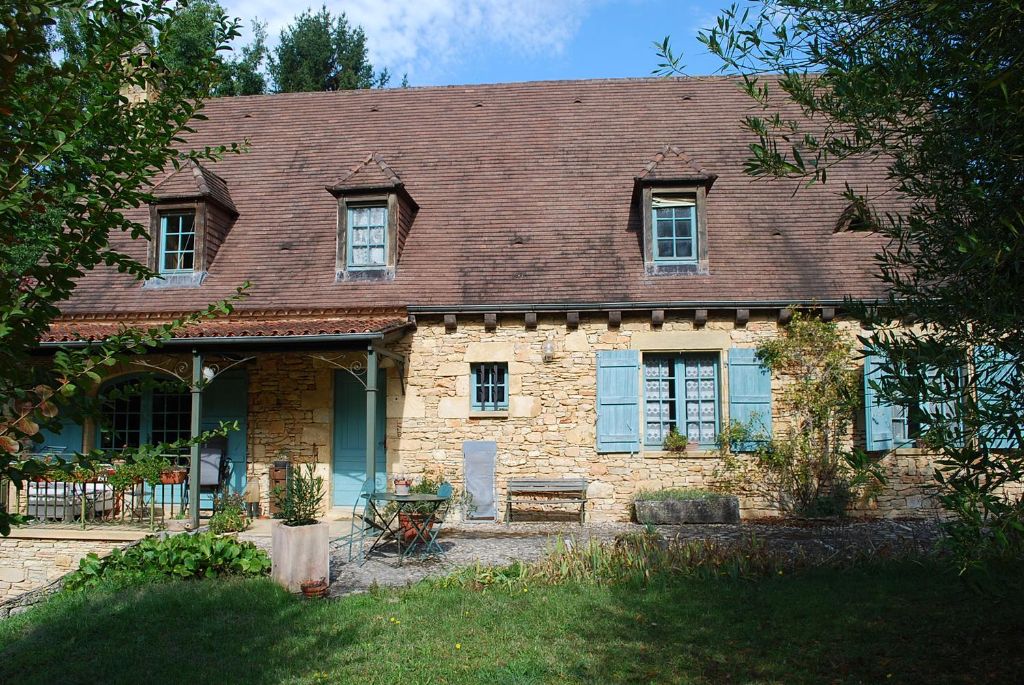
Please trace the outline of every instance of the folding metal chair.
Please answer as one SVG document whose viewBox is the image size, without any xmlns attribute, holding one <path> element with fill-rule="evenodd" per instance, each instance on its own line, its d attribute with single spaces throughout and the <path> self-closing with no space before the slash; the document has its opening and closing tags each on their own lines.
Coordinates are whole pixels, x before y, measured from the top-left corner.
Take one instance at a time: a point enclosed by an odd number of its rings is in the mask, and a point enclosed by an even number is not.
<svg viewBox="0 0 1024 685">
<path fill-rule="evenodd" d="M 373 520 L 371 503 L 368 495 L 374 492 L 380 485 L 375 486 L 374 479 L 366 479 L 361 486 L 360 493 L 353 505 L 352 516 L 352 528 L 348 534 L 335 539 L 335 541 L 345 544 L 347 548 L 347 560 L 351 563 L 357 554 L 360 558 L 360 566 L 367 561 L 363 552 L 364 543 L 366 539 L 375 535 L 379 530 L 380 526 Z M 358 541 L 358 552 L 354 550 Z"/>
<path fill-rule="evenodd" d="M 439 486 L 437 495 L 444 498 L 443 502 L 439 504 L 423 527 L 417 534 L 416 538 L 410 543 L 408 549 L 410 553 L 417 544 L 424 545 L 420 556 L 444 555 L 446 551 L 437 543 L 437 538 L 449 510 L 453 493 L 453 486 L 446 482 Z"/>
</svg>

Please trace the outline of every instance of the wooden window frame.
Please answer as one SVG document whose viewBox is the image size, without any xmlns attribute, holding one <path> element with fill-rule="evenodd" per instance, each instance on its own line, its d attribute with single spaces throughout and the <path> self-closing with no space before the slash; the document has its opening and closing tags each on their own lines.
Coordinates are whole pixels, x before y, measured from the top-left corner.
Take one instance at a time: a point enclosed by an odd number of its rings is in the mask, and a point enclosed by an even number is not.
<svg viewBox="0 0 1024 685">
<path fill-rule="evenodd" d="M 346 204 L 346 238 L 347 242 L 346 257 L 346 270 L 375 270 L 386 269 L 388 265 L 389 250 L 391 241 L 389 237 L 390 213 L 386 202 L 378 203 L 353 203 Z M 353 236 L 355 226 L 351 223 L 353 212 L 363 209 L 379 209 L 385 212 L 383 228 L 384 237 L 383 242 L 384 262 L 379 264 L 372 263 L 368 264 L 355 264 L 353 259 L 355 247 Z"/>
<path fill-rule="evenodd" d="M 397 192 L 385 192 L 381 193 L 341 195 L 338 199 L 338 220 L 337 233 L 336 276 L 337 280 L 370 280 L 394 277 L 397 259 L 399 210 Z M 351 237 L 349 222 L 349 209 L 368 206 L 383 206 L 386 210 L 386 229 L 385 242 L 386 264 L 382 266 L 350 266 L 350 257 L 349 252 Z"/>
<path fill-rule="evenodd" d="M 158 256 L 157 269 L 160 274 L 173 274 L 192 273 L 198 270 L 196 265 L 200 260 L 200 256 L 197 251 L 198 235 L 196 229 L 196 213 L 188 209 L 175 212 L 166 211 L 159 213 L 158 246 Z M 181 245 L 172 253 L 182 255 L 191 252 L 192 258 L 192 268 L 167 268 L 166 263 L 168 252 L 167 248 L 168 230 L 168 219 L 173 218 L 180 220 L 186 217 L 191 217 L 191 234 L 193 238 L 191 250 L 182 250 Z M 180 237 L 189 233 L 179 230 L 176 234 Z"/>
<path fill-rule="evenodd" d="M 148 265 L 151 270 L 160 274 L 178 274 L 199 273 L 207 271 L 206 254 L 207 250 L 206 231 L 206 203 L 201 201 L 154 204 L 150 206 L 150 247 L 148 257 Z M 189 271 L 169 271 L 165 272 L 161 270 L 161 260 L 163 240 L 163 216 L 189 213 L 193 213 L 193 229 L 195 233 L 193 270 Z"/>
<path fill-rule="evenodd" d="M 641 202 L 642 206 L 644 259 L 647 275 L 683 275 L 687 274 L 704 275 L 709 274 L 707 217 L 706 204 L 707 188 L 702 184 L 677 184 L 673 185 L 647 185 L 642 188 Z M 657 197 L 679 197 L 692 200 L 694 204 L 694 259 L 657 259 L 653 198 Z"/>
</svg>

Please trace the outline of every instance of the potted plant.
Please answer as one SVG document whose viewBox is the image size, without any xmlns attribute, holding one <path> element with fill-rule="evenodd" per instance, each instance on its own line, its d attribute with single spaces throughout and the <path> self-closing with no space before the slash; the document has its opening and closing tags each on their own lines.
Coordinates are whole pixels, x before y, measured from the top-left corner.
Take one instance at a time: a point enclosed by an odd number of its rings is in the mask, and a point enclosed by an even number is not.
<svg viewBox="0 0 1024 685">
<path fill-rule="evenodd" d="M 176 485 L 184 483 L 187 477 L 187 469 L 180 466 L 172 466 L 163 470 L 160 475 L 160 483 L 164 485 Z"/>
<path fill-rule="evenodd" d="M 674 453 L 681 453 L 686 451 L 688 446 L 688 439 L 686 435 L 680 434 L 675 426 L 671 426 L 669 434 L 665 438 L 663 445 L 663 450 Z"/>
<path fill-rule="evenodd" d="M 405 476 L 399 475 L 394 478 L 395 495 L 407 495 L 411 493 L 412 480 Z"/>
<path fill-rule="evenodd" d="M 432 503 L 414 504 L 411 508 L 399 513 L 398 517 L 402 540 L 406 543 L 412 542 L 417 536 L 430 530 L 433 526 L 434 520 L 427 521 L 428 515 L 436 509 Z M 444 480 L 440 477 L 424 476 L 419 483 L 410 487 L 410 494 L 436 494 Z"/>
<path fill-rule="evenodd" d="M 322 579 L 326 582 L 329 577 L 329 529 L 327 523 L 321 523 L 318 519 L 325 493 L 323 477 L 316 475 L 313 463 L 295 469 L 286 487 L 276 495 L 280 518 L 272 526 L 272 578 L 291 592 L 299 592 L 303 582 L 312 579 Z"/>
</svg>

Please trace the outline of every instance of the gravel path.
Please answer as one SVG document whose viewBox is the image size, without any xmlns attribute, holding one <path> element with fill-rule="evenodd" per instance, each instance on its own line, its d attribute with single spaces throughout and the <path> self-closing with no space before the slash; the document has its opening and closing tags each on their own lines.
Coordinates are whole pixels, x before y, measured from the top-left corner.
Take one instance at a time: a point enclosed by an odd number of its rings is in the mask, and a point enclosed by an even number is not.
<svg viewBox="0 0 1024 685">
<path fill-rule="evenodd" d="M 590 524 L 584 527 L 568 524 L 515 523 L 510 526 L 499 524 L 473 524 L 446 528 L 438 539 L 446 552 L 445 557 L 434 559 L 410 559 L 399 565 L 394 545 L 362 564 L 347 562 L 347 550 L 343 545 L 333 544 L 331 554 L 331 596 L 339 596 L 364 591 L 373 586 L 403 587 L 427 577 L 445 575 L 457 569 L 475 565 L 506 565 L 516 560 L 528 562 L 540 559 L 561 537 L 586 542 L 591 539 L 611 541 L 620 534 L 643 532 L 644 526 L 622 523 Z M 658 531 L 667 539 L 693 540 L 704 539 L 727 542 L 753 536 L 764 541 L 772 550 L 824 559 L 842 559 L 858 554 L 878 554 L 894 552 L 924 552 L 932 549 L 941 535 L 936 521 L 880 520 L 831 524 L 785 525 L 775 522 L 710 525 L 659 526 Z"/>
</svg>

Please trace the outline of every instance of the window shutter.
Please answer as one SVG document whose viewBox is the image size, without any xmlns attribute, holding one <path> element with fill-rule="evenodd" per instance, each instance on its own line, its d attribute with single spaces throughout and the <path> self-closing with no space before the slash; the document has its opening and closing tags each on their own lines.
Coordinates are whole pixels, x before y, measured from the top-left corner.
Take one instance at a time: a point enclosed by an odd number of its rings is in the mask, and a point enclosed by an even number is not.
<svg viewBox="0 0 1024 685">
<path fill-rule="evenodd" d="M 1000 394 L 1013 389 L 1008 384 L 1012 382 L 1015 371 L 1012 357 L 990 346 L 975 349 L 975 359 L 977 382 L 977 401 L 979 409 L 983 410 L 987 406 L 997 402 Z M 989 449 L 1016 449 L 1019 445 L 1017 438 L 1012 435 L 998 435 L 996 426 L 984 423 L 980 428 L 980 438 Z"/>
<path fill-rule="evenodd" d="M 639 451 L 639 370 L 640 356 L 637 350 L 599 351 L 597 355 L 597 449 L 598 453 L 631 452 Z"/>
<path fill-rule="evenodd" d="M 894 445 L 892 427 L 893 417 L 892 406 L 882 401 L 870 383 L 882 381 L 884 374 L 883 370 L 879 365 L 879 360 L 877 356 L 869 353 L 864 360 L 864 391 L 866 416 L 865 427 L 866 447 L 868 451 L 888 451 L 893 449 Z"/>
<path fill-rule="evenodd" d="M 756 359 L 756 350 L 748 348 L 732 348 L 729 353 L 729 422 L 741 422 L 748 425 L 756 440 L 733 443 L 731 450 L 738 452 L 750 452 L 755 450 L 759 445 L 772 437 L 771 378 L 769 370 Z"/>
</svg>

